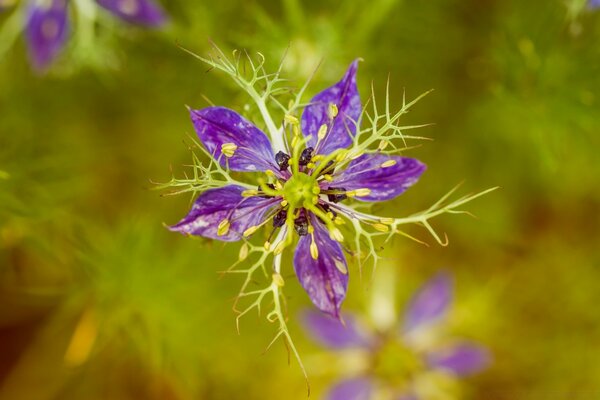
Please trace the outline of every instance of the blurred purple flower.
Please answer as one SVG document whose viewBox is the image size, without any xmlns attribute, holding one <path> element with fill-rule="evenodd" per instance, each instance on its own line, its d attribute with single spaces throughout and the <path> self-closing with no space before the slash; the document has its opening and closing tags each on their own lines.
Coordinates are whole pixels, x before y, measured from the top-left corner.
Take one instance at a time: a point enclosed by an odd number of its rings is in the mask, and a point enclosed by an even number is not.
<svg viewBox="0 0 600 400">
<path fill-rule="evenodd" d="M 595 9 L 600 7 L 600 0 L 589 0 L 588 5 L 589 8 L 591 9 Z"/>
<path fill-rule="evenodd" d="M 25 35 L 28 46 L 29 58 L 34 69 L 42 71 L 48 68 L 65 46 L 70 31 L 69 10 L 69 0 L 30 0 L 27 7 L 25 26 Z M 148 27 L 158 27 L 164 23 L 166 19 L 164 12 L 153 0 L 96 0 L 98 5 L 104 8 L 119 18 L 127 22 Z"/>
<path fill-rule="evenodd" d="M 223 107 L 210 107 L 199 110 L 191 110 L 191 118 L 198 136 L 205 147 L 222 166 L 232 171 L 249 172 L 263 171 L 276 180 L 270 184 L 263 183 L 257 190 L 245 190 L 242 186 L 233 185 L 207 190 L 199 196 L 188 215 L 169 229 L 185 234 L 196 235 L 224 241 L 236 241 L 251 235 L 260 227 L 271 221 L 272 229 L 271 238 L 279 229 L 283 239 L 280 244 L 287 245 L 293 242 L 295 230 L 298 241 L 294 257 L 295 272 L 301 284 L 316 307 L 331 316 L 338 317 L 341 305 L 345 297 L 348 283 L 348 270 L 341 242 L 344 238 L 336 226 L 340 221 L 339 214 L 352 219 L 361 219 L 361 215 L 337 203 L 351 197 L 368 202 L 377 202 L 389 200 L 399 195 L 416 182 L 425 169 L 425 165 L 415 159 L 374 153 L 365 153 L 351 160 L 336 157 L 353 143 L 362 109 L 356 82 L 358 61 L 354 61 L 340 81 L 316 95 L 304 110 L 300 121 L 293 126 L 305 136 L 305 147 L 291 146 L 276 153 L 266 134 L 236 112 Z M 298 131 L 296 138 L 302 144 Z M 358 338 L 345 338 L 350 342 Z"/>
<path fill-rule="evenodd" d="M 443 371 L 451 376 L 462 377 L 476 373 L 486 368 L 492 360 L 489 351 L 480 345 L 467 341 L 454 341 L 441 346 L 424 345 L 419 343 L 418 336 L 426 336 L 434 325 L 446 315 L 452 300 L 452 287 L 451 278 L 442 272 L 426 283 L 412 298 L 405 313 L 402 325 L 396 332 L 374 332 L 359 324 L 356 318 L 350 315 L 344 315 L 345 324 L 324 315 L 309 311 L 304 316 L 304 325 L 311 337 L 324 346 L 337 351 L 350 350 L 362 350 L 370 360 L 369 369 L 359 376 L 344 380 L 332 387 L 327 396 L 327 400 L 368 400 L 377 385 L 377 364 L 386 351 L 395 350 L 389 347 L 390 342 L 398 345 L 417 359 L 415 370 L 409 372 L 408 382 L 404 382 L 403 389 L 394 389 L 399 399 L 419 400 L 419 396 L 414 389 L 411 380 L 428 371 Z M 401 375 L 399 370 L 396 375 Z"/>
</svg>

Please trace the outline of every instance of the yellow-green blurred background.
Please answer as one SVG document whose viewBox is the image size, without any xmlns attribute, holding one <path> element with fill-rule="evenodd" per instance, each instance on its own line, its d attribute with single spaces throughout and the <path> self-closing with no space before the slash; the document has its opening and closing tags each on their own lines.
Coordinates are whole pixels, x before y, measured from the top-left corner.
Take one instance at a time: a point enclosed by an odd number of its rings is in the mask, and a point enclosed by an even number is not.
<svg viewBox="0 0 600 400">
<path fill-rule="evenodd" d="M 211 39 L 225 48 L 262 52 L 273 69 L 289 45 L 284 74 L 300 84 L 321 59 L 325 60 L 309 90 L 312 94 L 337 80 L 353 58 L 362 57 L 358 85 L 366 100 L 371 83 L 381 98 L 389 73 L 393 105 L 400 106 L 404 88 L 410 99 L 431 88 L 436 90 L 413 108 L 405 123 L 436 123 L 418 132 L 435 140 L 409 152 L 430 167 L 419 183 L 404 195 L 382 207 L 383 212 L 401 216 L 424 209 L 461 180 L 464 193 L 499 185 L 501 189 L 467 206 L 478 218 L 446 215 L 433 222 L 451 238 L 449 247 L 439 247 L 418 226 L 408 232 L 432 243 L 427 247 L 401 238 L 386 250 L 386 267 L 397 272 L 397 304 L 401 307 L 414 289 L 441 267 L 453 271 L 457 290 L 451 325 L 453 333 L 485 343 L 494 354 L 494 364 L 486 372 L 463 382 L 464 399 L 509 400 L 600 399 L 600 176 L 600 13 L 585 9 L 582 2 L 500 0 L 246 1 L 163 1 L 172 23 L 164 32 L 149 32 L 116 24 L 98 38 L 97 47 L 69 48 L 46 77 L 30 73 L 21 40 L 0 62 L 0 399 L 306 399 L 305 380 L 294 361 L 289 368 L 282 342 L 263 354 L 276 329 L 262 317 L 251 315 L 242 320 L 241 335 L 236 334 L 232 300 L 242 282 L 234 275 L 220 279 L 218 273 L 237 257 L 238 246 L 190 239 L 167 231 L 162 223 L 174 223 L 187 212 L 190 197 L 160 197 L 150 181 L 166 181 L 190 162 L 188 134 L 194 134 L 184 105 L 200 108 L 211 102 L 241 110 L 248 99 L 224 77 L 178 49 L 177 43 L 205 55 Z M 289 325 L 302 355 L 309 356 L 323 351 L 306 337 L 296 317 L 310 303 L 286 264 Z M 369 270 L 360 277 L 353 266 L 346 310 L 366 310 L 372 289 Z M 310 374 L 314 399 L 319 397 L 335 377 Z M 68 351 L 75 334 L 95 338 L 87 353 Z"/>
</svg>

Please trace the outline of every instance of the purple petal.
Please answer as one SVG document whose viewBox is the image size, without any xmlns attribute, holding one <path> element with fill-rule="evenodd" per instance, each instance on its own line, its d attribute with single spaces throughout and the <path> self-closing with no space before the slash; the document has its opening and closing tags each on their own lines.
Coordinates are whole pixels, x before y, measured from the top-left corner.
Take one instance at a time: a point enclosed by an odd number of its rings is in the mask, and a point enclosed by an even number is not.
<svg viewBox="0 0 600 400">
<path fill-rule="evenodd" d="M 352 137 L 356 132 L 358 120 L 362 111 L 361 102 L 356 83 L 356 76 L 359 60 L 355 60 L 350 66 L 342 79 L 334 85 L 316 95 L 305 109 L 302 116 L 301 126 L 303 134 L 312 136 L 307 146 L 315 147 L 315 153 L 327 154 L 337 149 L 346 148 L 352 144 Z M 317 135 L 320 127 L 324 124 L 328 126 L 327 134 L 317 147 Z M 335 104 L 338 109 L 338 114 L 332 121 L 329 115 L 330 104 Z"/>
<path fill-rule="evenodd" d="M 236 241 L 241 239 L 244 231 L 249 227 L 260 224 L 263 220 L 265 213 L 281 200 L 268 199 L 257 197 L 243 197 L 242 193 L 245 189 L 239 186 L 232 185 L 221 188 L 207 190 L 198 197 L 187 216 L 174 226 L 169 227 L 170 230 L 180 232 L 184 234 L 195 235 L 225 241 Z M 225 219 L 232 221 L 229 230 L 225 235 L 218 235 L 218 226 Z"/>
<path fill-rule="evenodd" d="M 310 234 L 300 237 L 294 257 L 295 272 L 301 284 L 309 296 L 314 305 L 322 311 L 334 317 L 339 318 L 339 311 L 346 294 L 348 282 L 348 272 L 345 258 L 340 244 L 330 238 L 327 229 L 311 214 L 311 222 L 314 229 L 314 239 L 319 252 L 316 260 L 312 257 L 310 249 L 312 238 Z"/>
<path fill-rule="evenodd" d="M 588 4 L 588 8 L 593 9 L 600 8 L 600 0 L 589 0 Z"/>
<path fill-rule="evenodd" d="M 142 25 L 150 27 L 156 27 L 162 25 L 166 20 L 165 14 L 161 7 L 152 0 L 96 0 L 99 5 L 112 13 L 124 21 L 134 24 Z"/>
<path fill-rule="evenodd" d="M 240 171 L 262 171 L 271 170 L 278 171 L 269 139 L 265 134 L 251 123 L 234 111 L 223 107 L 211 107 L 198 110 L 191 110 L 191 117 L 196 131 L 200 139 L 209 152 L 224 166 L 228 165 L 231 170 Z M 235 144 L 237 148 L 229 159 L 221 151 L 221 145 L 230 143 Z"/>
<path fill-rule="evenodd" d="M 365 154 L 351 161 L 346 169 L 334 177 L 331 187 L 342 187 L 347 190 L 351 190 L 365 188 L 370 189 L 371 193 L 367 196 L 356 198 L 363 201 L 382 201 L 389 200 L 401 194 L 418 181 L 421 174 L 425 171 L 426 167 L 423 163 L 415 159 L 396 156 L 391 156 L 375 153 Z"/>
<path fill-rule="evenodd" d="M 450 276 L 445 273 L 440 273 L 430 280 L 418 291 L 409 304 L 405 317 L 404 324 L 404 331 L 408 332 L 413 330 L 435 322 L 444 316 L 452 299 L 452 285 Z"/>
<path fill-rule="evenodd" d="M 463 343 L 449 348 L 437 351 L 428 355 L 427 361 L 431 368 L 440 368 L 450 371 L 458 376 L 467 376 L 478 372 L 488 367 L 491 361 L 491 356 L 489 352 L 486 348 L 473 344 Z"/>
<path fill-rule="evenodd" d="M 53 0 L 47 4 L 41 4 L 33 1 L 29 7 L 25 31 L 26 39 L 28 44 L 29 56 L 34 69 L 41 71 L 47 68 L 54 60 L 63 48 L 68 36 L 69 24 L 67 8 L 67 4 L 65 0 Z"/>
<path fill-rule="evenodd" d="M 342 381 L 338 383 L 329 390 L 326 399 L 329 400 L 369 400 L 373 389 L 373 384 L 368 378 L 356 378 Z"/>
<path fill-rule="evenodd" d="M 356 348 L 362 348 L 369 347 L 371 343 L 371 339 L 365 328 L 361 326 L 353 316 L 348 314 L 343 314 L 343 324 L 340 320 L 316 311 L 306 311 L 302 318 L 305 327 L 313 339 L 325 346 L 333 349 Z"/>
</svg>

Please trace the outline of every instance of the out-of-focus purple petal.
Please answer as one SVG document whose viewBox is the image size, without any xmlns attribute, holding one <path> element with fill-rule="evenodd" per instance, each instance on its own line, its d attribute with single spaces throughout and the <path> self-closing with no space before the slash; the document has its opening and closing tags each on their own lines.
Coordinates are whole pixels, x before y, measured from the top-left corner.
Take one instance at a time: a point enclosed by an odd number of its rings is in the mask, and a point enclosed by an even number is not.
<svg viewBox="0 0 600 400">
<path fill-rule="evenodd" d="M 458 376 L 467 376 L 479 372 L 488 367 L 491 361 L 491 355 L 487 349 L 478 345 L 470 343 L 463 343 L 431 353 L 427 355 L 427 361 L 431 368 L 438 368 L 447 370 Z"/>
<path fill-rule="evenodd" d="M 199 110 L 191 110 L 191 117 L 196 131 L 200 139 L 209 152 L 224 166 L 228 165 L 231 170 L 240 171 L 251 171 L 279 170 L 275 161 L 271 144 L 267 136 L 254 125 L 234 111 L 224 107 L 210 107 Z M 237 148 L 232 156 L 228 158 L 222 154 L 221 145 L 233 143 Z"/>
<path fill-rule="evenodd" d="M 366 378 L 356 378 L 342 381 L 333 386 L 329 391 L 326 398 L 328 400 L 369 400 L 373 389 L 373 385 L 370 379 Z"/>
<path fill-rule="evenodd" d="M 308 311 L 303 314 L 302 318 L 304 326 L 311 336 L 314 339 L 324 346 L 335 349 L 356 348 L 365 348 L 371 345 L 372 340 L 367 329 L 359 324 L 355 317 L 349 314 L 343 314 L 343 323 L 338 319 L 322 313 L 314 311 Z"/>
<path fill-rule="evenodd" d="M 348 282 L 348 273 L 346 261 L 340 244 L 330 238 L 327 230 L 312 213 L 310 217 L 314 230 L 314 239 L 319 252 L 316 260 L 312 257 L 310 249 L 312 238 L 310 234 L 300 237 L 294 257 L 295 272 L 301 284 L 315 306 L 322 311 L 334 317 L 339 318 L 339 311 L 342 303 L 345 298 Z"/>
<path fill-rule="evenodd" d="M 403 327 L 405 333 L 413 330 L 435 322 L 444 316 L 452 300 L 452 284 L 450 276 L 446 273 L 440 273 L 426 283 L 416 294 L 411 301 L 406 312 Z"/>
<path fill-rule="evenodd" d="M 166 17 L 162 8 L 152 0 L 96 0 L 98 4 L 126 22 L 151 27 L 157 27 L 165 23 Z"/>
<path fill-rule="evenodd" d="M 600 0 L 589 0 L 588 4 L 588 8 L 591 9 L 593 9 L 600 8 Z"/>
<path fill-rule="evenodd" d="M 312 137 L 307 145 L 315 148 L 315 153 L 327 154 L 337 149 L 349 147 L 352 142 L 352 136 L 356 133 L 358 120 L 361 114 L 362 108 L 356 82 L 356 76 L 359 60 L 355 60 L 350 66 L 344 76 L 339 82 L 316 95 L 305 109 L 302 116 L 301 126 L 303 134 Z M 317 136 L 319 129 L 323 124 L 328 127 L 326 135 L 317 147 Z M 338 115 L 332 120 L 329 112 L 331 103 L 337 105 Z"/>
<path fill-rule="evenodd" d="M 249 227 L 260 224 L 266 212 L 281 200 L 268 199 L 257 197 L 243 197 L 242 192 L 246 189 L 235 185 L 231 185 L 222 188 L 210 189 L 200 195 L 193 205 L 188 215 L 175 225 L 168 229 L 185 234 L 195 235 L 225 241 L 236 241 L 241 239 L 244 231 Z M 218 235 L 218 226 L 224 220 L 230 220 L 230 226 L 228 232 L 222 235 Z"/>
<path fill-rule="evenodd" d="M 66 0 L 53 0 L 46 4 L 40 4 L 37 2 L 32 2 L 28 9 L 25 32 L 30 60 L 34 69 L 41 71 L 47 68 L 54 60 L 63 48 L 68 37 L 69 25 L 67 5 Z"/>
<path fill-rule="evenodd" d="M 368 196 L 357 197 L 358 200 L 367 201 L 382 201 L 389 200 L 401 194 L 417 181 L 426 168 L 425 164 L 415 159 L 397 156 L 390 156 L 376 153 L 364 154 L 350 162 L 347 168 L 339 174 L 334 175 L 333 180 L 330 185 L 334 187 L 349 190 L 366 188 L 372 190 Z"/>
</svg>

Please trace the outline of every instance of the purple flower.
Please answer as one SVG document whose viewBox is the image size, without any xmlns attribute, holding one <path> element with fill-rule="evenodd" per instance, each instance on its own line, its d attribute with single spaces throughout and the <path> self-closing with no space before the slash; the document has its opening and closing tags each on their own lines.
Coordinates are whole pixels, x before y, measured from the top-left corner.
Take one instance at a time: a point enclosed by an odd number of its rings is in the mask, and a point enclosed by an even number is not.
<svg viewBox="0 0 600 400">
<path fill-rule="evenodd" d="M 588 8 L 593 9 L 599 8 L 600 6 L 600 0 L 589 0 L 588 4 Z"/>
<path fill-rule="evenodd" d="M 434 332 L 434 328 L 447 314 L 452 298 L 452 286 L 450 277 L 443 272 L 434 277 L 419 290 L 410 302 L 404 316 L 402 326 L 392 332 L 378 332 L 370 331 L 351 315 L 344 315 L 345 325 L 336 319 L 310 311 L 304 315 L 304 324 L 309 334 L 319 343 L 336 351 L 363 351 L 365 370 L 357 376 L 345 379 L 331 388 L 327 396 L 328 400 L 368 400 L 380 385 L 385 385 L 396 394 L 397 398 L 414 400 L 427 397 L 420 392 L 418 381 L 440 375 L 433 372 L 441 371 L 446 376 L 457 378 L 467 376 L 481 371 L 489 365 L 491 357 L 487 349 L 477 344 L 463 340 L 438 343 L 432 343 L 431 336 Z"/>
<path fill-rule="evenodd" d="M 348 270 L 342 242 L 344 237 L 339 228 L 347 219 L 365 220 L 364 216 L 341 203 L 354 199 L 365 202 L 378 202 L 393 199 L 417 181 L 426 166 L 415 159 L 389 155 L 379 152 L 353 154 L 345 149 L 352 145 L 359 124 L 362 108 L 356 82 L 358 61 L 354 61 L 340 81 L 316 95 L 304 109 L 300 120 L 286 115 L 287 127 L 293 136 L 289 142 L 283 139 L 280 145 L 271 142 L 265 133 L 236 112 L 223 107 L 212 107 L 190 111 L 193 124 L 202 143 L 208 152 L 225 170 L 254 173 L 262 172 L 258 187 L 230 185 L 207 190 L 200 194 L 189 214 L 170 229 L 185 234 L 196 235 L 224 241 L 233 241 L 249 237 L 261 227 L 266 226 L 271 231 L 264 248 L 274 248 L 274 254 L 280 254 L 285 247 L 297 242 L 294 258 L 296 276 L 316 307 L 331 316 L 338 317 L 341 305 L 345 298 L 348 282 Z M 379 222 L 366 220 L 381 231 L 390 228 Z"/>
<path fill-rule="evenodd" d="M 29 58 L 34 69 L 41 71 L 45 70 L 56 58 L 65 46 L 70 31 L 69 10 L 69 0 L 47 0 L 43 1 L 31 0 L 26 6 L 27 8 L 25 26 L 25 34 L 28 46 Z M 157 27 L 165 22 L 165 15 L 161 8 L 152 0 L 96 0 L 99 5 L 126 22 L 151 27 Z"/>
</svg>

